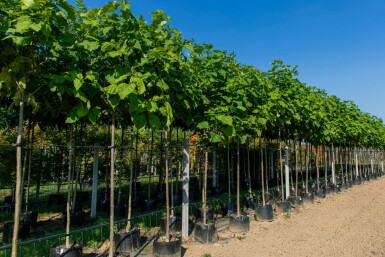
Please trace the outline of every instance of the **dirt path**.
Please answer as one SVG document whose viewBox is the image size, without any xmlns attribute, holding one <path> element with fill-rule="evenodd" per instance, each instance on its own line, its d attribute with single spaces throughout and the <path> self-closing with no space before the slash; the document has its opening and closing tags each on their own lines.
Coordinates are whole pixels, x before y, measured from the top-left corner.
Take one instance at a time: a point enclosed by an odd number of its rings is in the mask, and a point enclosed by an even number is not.
<svg viewBox="0 0 385 257">
<path fill-rule="evenodd" d="M 355 186 L 338 194 L 330 194 L 327 198 L 316 201 L 312 204 L 308 204 L 301 210 L 291 212 L 290 216 L 277 215 L 273 222 L 258 222 L 253 220 L 250 225 L 250 230 L 242 239 L 234 238 L 226 242 L 219 242 L 212 245 L 204 245 L 196 243 L 187 243 L 183 246 L 187 248 L 184 257 L 200 257 L 205 256 L 218 257 L 281 256 L 329 256 L 355 256 L 359 257 L 376 256 L 385 256 L 385 177 L 362 184 Z"/>
</svg>

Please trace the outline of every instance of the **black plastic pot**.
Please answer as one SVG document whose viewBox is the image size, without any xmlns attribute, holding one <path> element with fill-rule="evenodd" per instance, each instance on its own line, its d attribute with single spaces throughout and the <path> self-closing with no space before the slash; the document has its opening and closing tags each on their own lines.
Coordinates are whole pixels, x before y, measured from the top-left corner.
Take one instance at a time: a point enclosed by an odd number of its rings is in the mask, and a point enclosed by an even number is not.
<svg viewBox="0 0 385 257">
<path fill-rule="evenodd" d="M 318 189 L 316 190 L 315 191 L 315 196 L 322 198 L 326 198 L 326 193 L 325 191 L 327 190 L 323 189 Z"/>
<path fill-rule="evenodd" d="M 304 202 L 310 203 L 314 203 L 314 192 L 309 192 L 307 193 L 303 193 L 301 198 L 302 198 Z"/>
<path fill-rule="evenodd" d="M 170 232 L 181 232 L 182 228 L 182 223 L 181 218 L 176 216 L 172 216 L 171 218 L 170 216 Z M 160 230 L 162 234 L 164 234 L 166 230 L 166 217 L 162 217 L 160 220 Z"/>
<path fill-rule="evenodd" d="M 208 207 L 206 209 L 206 221 L 208 222 L 212 222 L 214 219 L 214 214 L 212 208 Z M 196 221 L 203 221 L 203 209 L 201 208 L 200 207 L 197 211 L 196 217 Z"/>
<path fill-rule="evenodd" d="M 337 193 L 341 192 L 341 187 L 338 185 L 330 185 L 331 191 L 332 189 L 334 193 Z"/>
<path fill-rule="evenodd" d="M 349 189 L 350 188 L 354 185 L 353 184 L 352 181 L 347 181 L 346 183 Z"/>
<path fill-rule="evenodd" d="M 175 239 L 175 240 L 168 242 L 158 240 L 154 241 L 153 246 L 153 257 L 181 257 L 182 251 L 181 244 L 181 240 L 179 239 Z"/>
<path fill-rule="evenodd" d="M 140 248 L 141 246 L 140 234 L 140 230 L 138 229 L 134 229 L 134 230 L 124 233 L 119 233 L 114 235 L 115 250 L 116 254 L 120 255 L 124 255 L 129 254 L 134 251 Z"/>
<path fill-rule="evenodd" d="M 195 240 L 201 243 L 211 243 L 216 242 L 218 238 L 217 235 L 217 231 L 216 227 L 214 223 L 208 223 L 205 225 L 201 222 L 199 222 L 195 224 L 194 235 Z"/>
<path fill-rule="evenodd" d="M 275 206 L 275 211 L 278 213 L 285 213 L 290 211 L 291 207 L 291 202 L 289 201 L 277 201 Z"/>
<path fill-rule="evenodd" d="M 222 204 L 221 208 L 222 216 L 223 217 L 230 215 L 235 212 L 236 212 L 236 204 L 232 202 L 228 203 L 226 203 Z"/>
<path fill-rule="evenodd" d="M 274 217 L 274 215 L 273 208 L 271 204 L 268 204 L 264 206 L 259 205 L 255 207 L 255 220 L 268 221 L 273 221 Z"/>
<path fill-rule="evenodd" d="M 290 201 L 292 206 L 296 208 L 304 206 L 303 205 L 303 199 L 301 197 L 295 196 L 290 196 L 286 199 L 289 201 Z"/>
<path fill-rule="evenodd" d="M 31 212 L 21 214 L 20 220 L 23 222 L 28 223 L 30 223 L 31 226 L 34 227 L 37 225 L 38 213 L 34 211 L 29 211 Z"/>
<path fill-rule="evenodd" d="M 238 217 L 234 216 L 230 216 L 229 225 L 229 230 L 234 233 L 241 233 L 249 231 L 250 227 L 250 221 L 249 216 L 245 215 L 242 215 Z"/>
<path fill-rule="evenodd" d="M 356 177 L 356 179 L 352 182 L 356 185 L 360 185 L 362 182 L 362 181 L 361 177 Z"/>
<path fill-rule="evenodd" d="M 8 223 L 5 223 L 3 229 L 3 243 L 11 243 L 13 238 L 14 223 L 12 222 Z M 20 222 L 19 227 L 18 237 L 23 240 L 27 239 L 30 235 L 30 223 L 28 222 Z"/>
<path fill-rule="evenodd" d="M 83 251 L 82 246 L 78 245 L 74 245 L 69 248 L 64 248 L 66 247 L 61 246 L 50 248 L 50 257 L 82 257 L 83 255 Z"/>
</svg>

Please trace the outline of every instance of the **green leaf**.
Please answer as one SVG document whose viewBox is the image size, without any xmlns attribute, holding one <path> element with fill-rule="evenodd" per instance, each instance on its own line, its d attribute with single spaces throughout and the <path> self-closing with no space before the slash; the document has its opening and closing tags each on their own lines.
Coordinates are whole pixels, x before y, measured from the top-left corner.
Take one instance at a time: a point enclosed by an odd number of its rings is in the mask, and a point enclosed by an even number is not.
<svg viewBox="0 0 385 257">
<path fill-rule="evenodd" d="M 80 118 L 86 116 L 88 113 L 88 109 L 81 106 L 79 106 L 76 111 L 77 118 L 78 117 Z"/>
<path fill-rule="evenodd" d="M 222 139 L 220 135 L 212 132 L 210 132 L 209 135 L 209 141 L 212 143 L 217 143 L 222 141 Z"/>
<path fill-rule="evenodd" d="M 71 112 L 69 116 L 66 120 L 65 123 L 70 123 L 68 124 L 74 123 L 78 121 L 78 118 L 76 114 L 76 111 L 72 112 Z"/>
<path fill-rule="evenodd" d="M 141 113 L 142 114 L 132 114 L 132 120 L 135 126 L 138 130 L 143 129 L 147 122 L 146 115 Z"/>
<path fill-rule="evenodd" d="M 15 32 L 21 33 L 22 34 L 26 32 L 30 29 L 31 29 L 37 32 L 40 31 L 41 27 L 41 24 L 38 24 L 34 23 L 30 20 L 22 20 L 18 22 L 17 23 L 15 26 Z"/>
<path fill-rule="evenodd" d="M 36 2 L 33 0 L 23 0 L 23 4 L 28 7 L 31 8 L 35 7 L 36 6 Z"/>
<path fill-rule="evenodd" d="M 118 95 L 114 94 L 115 95 L 109 95 L 107 100 L 109 104 L 112 108 L 116 108 L 120 102 L 120 99 Z"/>
<path fill-rule="evenodd" d="M 218 115 L 216 116 L 217 120 L 226 125 L 231 126 L 233 125 L 233 120 L 231 116 L 223 115 Z"/>
<path fill-rule="evenodd" d="M 79 80 L 81 79 L 76 78 L 73 83 L 74 83 L 74 86 L 77 91 L 82 87 L 83 81 Z"/>
<path fill-rule="evenodd" d="M 190 44 L 192 43 L 185 43 L 184 46 L 188 51 L 193 52 L 194 52 L 194 47 Z"/>
<path fill-rule="evenodd" d="M 86 50 L 93 51 L 99 48 L 99 43 L 94 41 L 84 40 L 83 42 L 79 43 L 79 45 L 84 47 Z"/>
<path fill-rule="evenodd" d="M 150 113 L 153 112 L 157 111 L 159 109 L 157 103 L 153 101 L 149 101 L 147 104 L 147 109 Z"/>
<path fill-rule="evenodd" d="M 151 127 L 153 129 L 160 129 L 162 128 L 160 119 L 159 118 L 157 115 L 151 113 L 149 117 L 150 128 Z"/>
<path fill-rule="evenodd" d="M 130 94 L 134 92 L 135 88 L 135 86 L 131 84 L 123 83 L 121 83 L 116 86 L 116 91 L 121 99 L 123 100 L 124 99 Z"/>
<path fill-rule="evenodd" d="M 228 126 L 222 129 L 222 130 L 225 136 L 230 137 L 236 136 L 235 135 L 235 130 L 233 126 Z"/>
<path fill-rule="evenodd" d="M 202 121 L 204 122 L 200 122 L 197 126 L 198 129 L 208 129 L 209 127 L 209 123 L 206 121 Z"/>
<path fill-rule="evenodd" d="M 87 116 L 89 120 L 93 123 L 95 123 L 97 120 L 101 112 L 101 108 L 97 106 L 97 107 L 91 109 L 88 114 Z"/>
<path fill-rule="evenodd" d="M 132 76 L 131 81 L 137 86 L 138 92 L 140 95 L 144 93 L 146 90 L 146 88 L 142 79 L 138 77 L 133 77 Z"/>
</svg>

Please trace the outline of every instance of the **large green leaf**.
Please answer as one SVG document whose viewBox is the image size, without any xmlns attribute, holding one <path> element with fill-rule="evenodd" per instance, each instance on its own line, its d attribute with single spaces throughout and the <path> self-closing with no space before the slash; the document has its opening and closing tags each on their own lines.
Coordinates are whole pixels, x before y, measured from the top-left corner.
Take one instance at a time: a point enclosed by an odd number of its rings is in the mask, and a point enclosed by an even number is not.
<svg viewBox="0 0 385 257">
<path fill-rule="evenodd" d="M 143 129 L 147 122 L 147 119 L 145 114 L 141 113 L 139 114 L 132 114 L 132 120 L 136 128 L 140 130 L 141 129 Z"/>
</svg>

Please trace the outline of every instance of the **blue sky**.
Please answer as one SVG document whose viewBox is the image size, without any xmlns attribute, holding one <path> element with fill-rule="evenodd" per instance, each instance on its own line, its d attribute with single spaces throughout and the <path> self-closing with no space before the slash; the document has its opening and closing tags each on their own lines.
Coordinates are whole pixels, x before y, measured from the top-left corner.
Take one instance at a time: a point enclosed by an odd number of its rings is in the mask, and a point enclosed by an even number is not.
<svg viewBox="0 0 385 257">
<path fill-rule="evenodd" d="M 326 90 L 329 95 L 335 95 L 344 100 L 353 100 L 361 109 L 385 120 L 385 1 L 381 0 L 247 0 L 236 1 L 216 0 L 196 1 L 178 0 L 131 0 L 133 14 L 142 15 L 150 21 L 151 12 L 159 9 L 165 11 L 172 19 L 171 26 L 178 28 L 183 34 L 185 38 L 194 39 L 199 43 L 211 43 L 217 49 L 235 53 L 239 62 L 252 65 L 262 70 L 267 70 L 273 60 L 279 59 L 290 65 L 298 65 L 299 78 L 302 82 Z M 99 7 L 105 4 L 107 0 L 83 0 L 88 7 Z"/>
</svg>

